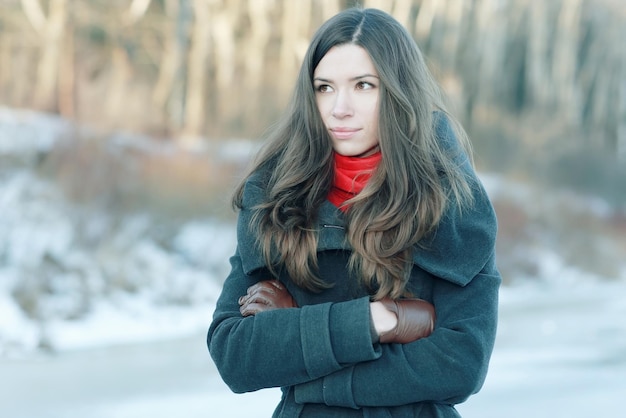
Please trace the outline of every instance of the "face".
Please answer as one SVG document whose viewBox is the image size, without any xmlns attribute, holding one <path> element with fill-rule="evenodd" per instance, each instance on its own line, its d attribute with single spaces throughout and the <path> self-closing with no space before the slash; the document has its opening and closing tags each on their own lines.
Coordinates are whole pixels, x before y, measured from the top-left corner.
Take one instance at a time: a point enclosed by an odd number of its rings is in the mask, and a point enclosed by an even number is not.
<svg viewBox="0 0 626 418">
<path fill-rule="evenodd" d="M 314 72 L 314 86 L 317 105 L 323 121 L 331 136 L 334 151 L 345 156 L 366 156 L 378 150 L 378 118 L 379 78 L 369 54 L 362 47 L 351 44 L 345 44 L 331 48 L 319 63 Z"/>
</svg>

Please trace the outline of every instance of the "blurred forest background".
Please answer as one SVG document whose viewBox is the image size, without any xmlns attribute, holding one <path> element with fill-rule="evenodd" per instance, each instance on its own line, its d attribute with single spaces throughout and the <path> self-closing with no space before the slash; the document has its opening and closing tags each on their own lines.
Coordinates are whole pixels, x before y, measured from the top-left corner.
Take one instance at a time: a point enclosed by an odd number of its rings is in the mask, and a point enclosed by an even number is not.
<svg viewBox="0 0 626 418">
<path fill-rule="evenodd" d="M 135 292 L 151 282 L 144 269 L 156 262 L 142 253 L 132 271 L 110 265 L 132 255 L 138 240 L 148 237 L 162 254 L 178 251 L 174 241 L 186 221 L 201 218 L 233 219 L 228 195 L 265 130 L 276 120 L 289 98 L 303 54 L 315 29 L 330 16 L 357 3 L 351 0 L 0 0 L 0 108 L 36 111 L 72 124 L 53 139 L 27 156 L 6 151 L 28 139 L 21 128 L 0 135 L 0 177 L 7 191 L 0 195 L 0 273 L 8 271 L 5 287 L 28 317 L 41 319 L 50 313 L 40 299 L 55 298 L 69 289 L 79 295 L 49 317 L 78 318 L 89 312 L 91 300 L 112 289 Z M 505 279 L 560 274 L 565 265 L 613 279 L 626 275 L 626 49 L 626 3 L 620 0 L 365 0 L 358 4 L 383 9 L 395 16 L 414 36 L 447 94 L 453 111 L 467 128 L 475 149 L 478 169 L 485 175 L 500 220 L 499 259 Z M 26 169 L 34 172 L 37 180 L 54 184 L 71 206 L 32 214 L 20 206 L 36 201 L 43 208 L 56 198 L 54 193 L 37 191 L 15 174 Z M 18 257 L 15 248 L 29 249 L 35 232 L 60 219 L 67 221 L 65 241 L 50 238 L 35 256 Z M 189 303 L 193 289 L 169 281 L 157 298 L 174 303 Z M 17 224 L 32 223 L 23 245 L 17 243 Z M 562 268 L 550 271 L 542 255 L 554 253 Z M 98 266 L 86 267 L 66 254 L 74 250 Z M 223 232 L 219 228 L 207 234 L 209 248 Z M 133 216 L 141 211 L 155 218 L 138 224 Z M 195 259 L 195 266 L 210 270 L 205 254 Z M 172 261 L 164 280 L 170 280 L 178 261 Z M 217 251 L 213 257 L 225 265 L 228 256 Z M 222 280 L 226 273 L 219 267 L 214 275 Z M 4 124 L 28 124 L 15 118 Z M 58 235 L 57 225 L 49 230 Z"/>
<path fill-rule="evenodd" d="M 8 106 L 53 112 L 79 122 L 114 129 L 129 129 L 164 137 L 207 138 L 258 137 L 283 108 L 311 34 L 328 17 L 358 2 L 345 0 L 3 0 L 0 21 L 0 98 Z M 486 163 L 509 168 L 511 159 L 522 154 L 532 157 L 572 153 L 583 148 L 626 159 L 626 137 L 626 8 L 622 0 L 362 0 L 362 6 L 382 8 L 395 16 L 411 32 L 432 63 L 433 70 L 457 106 L 456 111 L 481 147 Z"/>
<path fill-rule="evenodd" d="M 19 418 L 56 414 L 63 417 L 146 416 L 258 416 L 274 407 L 271 392 L 233 397 L 208 359 L 203 340 L 235 246 L 234 214 L 229 205 L 233 185 L 240 179 L 265 130 L 274 123 L 288 101 L 302 57 L 314 30 L 327 18 L 358 2 L 354 0 L 0 0 L 0 374 L 0 403 L 3 415 Z M 499 220 L 497 262 L 503 277 L 497 341 L 486 387 L 462 416 L 497 417 L 612 416 L 624 408 L 626 357 L 626 162 L 626 0 L 360 0 L 360 5 L 387 10 L 413 34 L 473 142 L 478 172 L 494 204 Z"/>
<path fill-rule="evenodd" d="M 534 176 L 601 195 L 621 205 L 626 197 L 622 184 L 626 155 L 626 7 L 622 0 L 363 0 L 79 0 L 2 0 L 0 19 L 0 99 L 3 105 L 55 113 L 82 124 L 113 130 L 130 130 L 188 145 L 238 138 L 256 138 L 274 121 L 288 99 L 302 57 L 313 32 L 326 18 L 356 3 L 389 11 L 411 32 L 431 62 L 432 69 L 452 100 L 454 112 L 463 120 L 476 146 L 479 165 L 486 170 L 505 171 L 523 177 Z"/>
</svg>

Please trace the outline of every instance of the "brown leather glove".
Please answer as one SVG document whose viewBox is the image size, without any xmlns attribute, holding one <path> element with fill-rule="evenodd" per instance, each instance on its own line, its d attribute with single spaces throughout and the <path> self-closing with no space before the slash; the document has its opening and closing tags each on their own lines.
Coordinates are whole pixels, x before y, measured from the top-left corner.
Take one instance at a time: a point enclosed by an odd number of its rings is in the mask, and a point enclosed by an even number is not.
<svg viewBox="0 0 626 418">
<path fill-rule="evenodd" d="M 260 312 L 276 309 L 297 307 L 296 302 L 283 284 L 277 280 L 269 280 L 259 282 L 251 286 L 247 290 L 247 294 L 239 298 L 238 302 L 240 306 L 240 311 L 243 317 L 254 315 Z"/>
<path fill-rule="evenodd" d="M 398 320 L 396 325 L 392 330 L 379 334 L 379 343 L 399 343 L 403 344 L 415 341 L 421 338 L 429 336 L 433 330 L 436 316 L 434 306 L 430 303 L 421 299 L 405 299 L 393 300 L 389 298 L 384 298 L 379 301 L 390 311 L 396 314 Z"/>
</svg>

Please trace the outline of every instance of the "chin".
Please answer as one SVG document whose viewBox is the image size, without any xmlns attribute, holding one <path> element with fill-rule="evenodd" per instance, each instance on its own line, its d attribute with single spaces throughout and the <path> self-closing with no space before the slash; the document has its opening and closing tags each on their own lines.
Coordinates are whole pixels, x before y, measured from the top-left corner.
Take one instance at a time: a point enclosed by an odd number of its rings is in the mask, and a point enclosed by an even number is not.
<svg viewBox="0 0 626 418">
<path fill-rule="evenodd" d="M 356 157 L 362 154 L 361 152 L 357 151 L 347 151 L 339 149 L 335 149 L 335 152 L 340 155 L 347 157 Z"/>
<path fill-rule="evenodd" d="M 347 149 L 344 147 L 339 147 L 333 149 L 338 154 L 347 157 L 364 157 L 373 154 L 379 150 L 378 144 L 377 144 L 370 148 L 360 149 Z"/>
</svg>

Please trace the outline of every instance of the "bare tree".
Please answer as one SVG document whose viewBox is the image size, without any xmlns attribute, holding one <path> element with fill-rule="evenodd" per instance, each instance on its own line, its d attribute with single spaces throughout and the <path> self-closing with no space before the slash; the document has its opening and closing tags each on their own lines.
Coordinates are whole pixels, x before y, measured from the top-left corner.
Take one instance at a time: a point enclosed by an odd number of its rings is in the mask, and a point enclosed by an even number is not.
<svg viewBox="0 0 626 418">
<path fill-rule="evenodd" d="M 68 20 L 65 31 L 66 35 L 63 40 L 63 45 L 60 58 L 59 69 L 58 92 L 58 108 L 61 115 L 67 118 L 72 119 L 76 117 L 76 80 L 75 67 L 76 63 L 75 56 L 75 39 L 73 19 L 71 17 L 71 11 L 68 15 Z M 71 0 L 67 0 L 70 1 L 70 11 L 71 9 Z"/>
<path fill-rule="evenodd" d="M 414 2 L 413 0 L 396 0 L 390 13 L 408 30 L 410 30 L 411 21 L 411 10 L 413 6 Z"/>
<path fill-rule="evenodd" d="M 132 1 L 128 9 L 124 14 L 122 18 L 123 22 L 127 25 L 132 25 L 139 21 L 140 19 L 144 17 L 152 0 L 132 0 Z"/>
<path fill-rule="evenodd" d="M 577 60 L 578 50 L 580 43 L 580 21 L 582 0 L 569 0 L 561 2 L 561 9 L 558 15 L 557 21 L 556 36 L 554 42 L 554 58 L 552 66 L 553 72 L 552 77 L 556 90 L 556 96 L 559 102 L 559 107 L 563 109 L 564 115 L 569 123 L 575 123 L 581 113 L 580 99 L 577 94 L 576 81 Z"/>
<path fill-rule="evenodd" d="M 160 61 L 158 65 L 159 72 L 157 80 L 152 90 L 152 100 L 156 107 L 165 113 L 167 102 L 174 87 L 176 78 L 180 71 L 182 56 L 182 50 L 184 46 L 177 34 L 177 26 L 179 11 L 179 0 L 165 0 L 165 17 L 161 26 L 161 32 L 163 33 L 164 43 L 160 56 Z"/>
<path fill-rule="evenodd" d="M 211 93 L 212 99 L 217 101 L 217 106 L 214 107 L 214 115 L 216 119 L 222 123 L 230 117 L 232 117 L 233 107 L 237 98 L 233 93 L 233 82 L 236 69 L 237 59 L 237 48 L 235 36 L 235 32 L 240 12 L 243 6 L 240 0 L 232 0 L 228 2 L 229 7 L 225 7 L 221 0 L 213 0 L 213 5 L 210 25 L 214 51 L 213 58 L 213 65 L 215 69 L 215 84 L 216 88 Z"/>
<path fill-rule="evenodd" d="M 439 0 L 422 0 L 420 3 L 420 7 L 419 12 L 416 18 L 415 27 L 415 34 L 418 39 L 425 39 L 430 36 L 432 29 L 434 20 L 439 11 Z"/>
<path fill-rule="evenodd" d="M 245 47 L 245 64 L 246 74 L 245 83 L 248 89 L 255 92 L 260 86 L 264 73 L 263 68 L 265 55 L 269 44 L 271 33 L 271 11 L 275 4 L 275 0 L 266 0 L 262 1 L 256 0 L 247 0 L 247 9 L 250 20 L 250 30 Z M 325 4 L 330 3 L 325 0 Z"/>
<path fill-rule="evenodd" d="M 311 10 L 311 0 L 303 0 L 297 1 L 287 0 L 283 0 L 281 22 L 281 30 L 280 53 L 279 59 L 280 67 L 280 91 L 281 89 L 280 102 L 282 106 L 292 86 L 292 82 L 295 77 L 297 67 L 304 55 L 308 41 L 308 37 L 310 28 Z"/>
<path fill-rule="evenodd" d="M 39 36 L 41 52 L 38 65 L 36 86 L 34 103 L 38 108 L 46 110 L 56 110 L 56 90 L 59 73 L 61 50 L 64 40 L 68 0 L 50 0 L 48 6 L 48 16 L 45 15 L 39 0 L 21 0 L 23 10 L 32 26 Z"/>
<path fill-rule="evenodd" d="M 323 20 L 326 20 L 336 14 L 340 12 L 340 7 L 339 0 L 321 0 L 321 5 Z"/>
<path fill-rule="evenodd" d="M 184 136 L 193 141 L 202 134 L 205 117 L 205 106 L 206 100 L 205 96 L 207 65 L 208 59 L 211 29 L 210 12 L 210 0 L 193 0 L 194 21 L 191 36 L 188 61 L 188 65 L 185 107 L 185 116 L 183 130 Z"/>
</svg>

